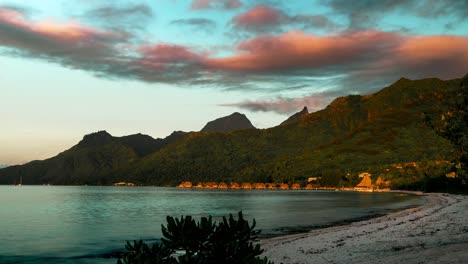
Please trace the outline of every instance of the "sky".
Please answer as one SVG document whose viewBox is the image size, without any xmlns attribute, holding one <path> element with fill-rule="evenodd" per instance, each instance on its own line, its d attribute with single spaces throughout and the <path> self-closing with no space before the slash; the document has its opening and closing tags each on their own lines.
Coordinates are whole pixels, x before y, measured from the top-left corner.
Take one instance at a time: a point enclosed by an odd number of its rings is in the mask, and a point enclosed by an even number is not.
<svg viewBox="0 0 468 264">
<path fill-rule="evenodd" d="M 265 0 L 54 0 L 29 1 L 0 0 L 0 164 L 20 164 L 33 160 L 52 157 L 76 144 L 85 134 L 105 130 L 115 136 L 143 133 L 155 137 L 165 137 L 175 130 L 198 131 L 209 121 L 236 112 L 245 113 L 257 128 L 275 127 L 290 115 L 306 106 L 312 111 L 322 109 L 336 97 L 352 94 L 370 94 L 404 77 L 412 79 L 435 77 L 443 79 L 459 78 L 468 73 L 468 0 L 365 0 L 359 1 L 337 0 L 297 0 L 293 1 Z"/>
</svg>

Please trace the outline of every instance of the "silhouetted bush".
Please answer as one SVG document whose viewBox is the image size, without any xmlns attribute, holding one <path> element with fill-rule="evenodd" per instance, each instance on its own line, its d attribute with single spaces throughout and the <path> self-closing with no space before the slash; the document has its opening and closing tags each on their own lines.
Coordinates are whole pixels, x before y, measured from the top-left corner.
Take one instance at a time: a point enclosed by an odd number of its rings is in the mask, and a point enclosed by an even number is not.
<svg viewBox="0 0 468 264">
<path fill-rule="evenodd" d="M 251 226 L 248 221 L 243 218 L 243 213 L 239 211 L 237 220 L 230 214 L 229 218 L 223 217 L 222 221 L 218 223 L 213 221 L 211 216 L 201 218 L 200 222 L 196 222 L 191 216 L 182 216 L 180 219 L 169 216 L 167 218 L 167 226 L 162 225 L 163 237 L 160 244 L 155 244 L 150 247 L 142 241 L 127 242 L 126 249 L 121 259 L 118 260 L 118 264 L 128 264 L 132 263 L 145 264 L 175 264 L 179 263 L 204 264 L 274 264 L 265 258 L 259 257 L 263 251 L 258 244 L 254 245 L 253 243 L 260 232 L 259 230 L 254 230 L 256 223 L 254 219 Z"/>
</svg>

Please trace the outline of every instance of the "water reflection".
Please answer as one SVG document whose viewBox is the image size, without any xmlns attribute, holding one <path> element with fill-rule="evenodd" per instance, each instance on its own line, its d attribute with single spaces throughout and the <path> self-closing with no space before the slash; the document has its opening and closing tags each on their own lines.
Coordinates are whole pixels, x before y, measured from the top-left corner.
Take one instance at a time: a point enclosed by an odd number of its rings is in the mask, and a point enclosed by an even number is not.
<svg viewBox="0 0 468 264">
<path fill-rule="evenodd" d="M 401 196 L 391 193 L 316 192 L 306 191 L 238 190 L 217 190 L 213 191 L 142 187 L 64 187 L 26 186 L 22 188 L 7 186 L 0 186 L 0 231 L 0 256 L 11 260 L 20 259 L 24 262 L 48 259 L 45 263 L 61 263 L 66 262 L 97 263 L 86 256 L 100 255 L 122 248 L 125 241 L 136 239 L 154 240 L 161 237 L 161 224 L 165 224 L 165 216 L 191 215 L 197 217 L 211 215 L 219 221 L 222 216 L 242 210 L 247 219 L 255 218 L 263 233 L 272 234 L 290 231 L 291 227 L 308 227 L 322 225 L 383 211 L 420 204 L 420 200 L 410 196 Z M 114 263 L 115 261 L 100 259 L 104 263 Z"/>
</svg>

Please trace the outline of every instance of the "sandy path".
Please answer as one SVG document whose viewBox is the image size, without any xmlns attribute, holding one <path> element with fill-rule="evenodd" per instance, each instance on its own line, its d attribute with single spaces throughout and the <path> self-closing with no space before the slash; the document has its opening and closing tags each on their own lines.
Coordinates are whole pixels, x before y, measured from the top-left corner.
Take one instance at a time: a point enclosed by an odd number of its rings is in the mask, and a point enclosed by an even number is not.
<svg viewBox="0 0 468 264">
<path fill-rule="evenodd" d="M 262 240 L 260 243 L 265 250 L 264 255 L 277 263 L 400 263 L 468 263 L 468 196 L 439 194 L 428 194 L 423 197 L 427 200 L 424 206 L 406 210 L 370 220 L 353 223 L 348 225 L 315 230 L 308 233 L 285 236 Z"/>
</svg>

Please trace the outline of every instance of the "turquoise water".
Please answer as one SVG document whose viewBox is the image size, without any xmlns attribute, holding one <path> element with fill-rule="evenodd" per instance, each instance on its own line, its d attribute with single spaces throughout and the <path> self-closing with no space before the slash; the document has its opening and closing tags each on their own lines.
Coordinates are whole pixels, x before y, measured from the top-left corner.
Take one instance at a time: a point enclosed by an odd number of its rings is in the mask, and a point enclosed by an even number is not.
<svg viewBox="0 0 468 264">
<path fill-rule="evenodd" d="M 354 219 L 398 209 L 420 205 L 423 201 L 415 196 L 400 195 L 393 193 L 376 193 L 301 191 L 234 190 L 230 191 L 187 190 L 183 189 L 151 187 L 71 187 L 48 186 L 0 186 L 0 263 L 115 263 L 116 259 L 110 258 L 109 254 L 123 249 L 126 240 L 142 239 L 156 242 L 161 236 L 161 224 L 165 224 L 165 216 L 191 215 L 197 217 L 211 215 L 218 219 L 225 215 L 242 210 L 248 219 L 256 218 L 258 228 L 263 230 L 263 235 L 276 235 Z"/>
</svg>

